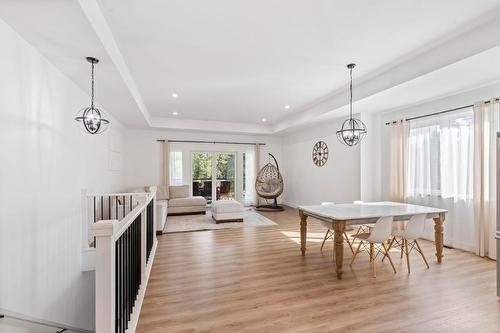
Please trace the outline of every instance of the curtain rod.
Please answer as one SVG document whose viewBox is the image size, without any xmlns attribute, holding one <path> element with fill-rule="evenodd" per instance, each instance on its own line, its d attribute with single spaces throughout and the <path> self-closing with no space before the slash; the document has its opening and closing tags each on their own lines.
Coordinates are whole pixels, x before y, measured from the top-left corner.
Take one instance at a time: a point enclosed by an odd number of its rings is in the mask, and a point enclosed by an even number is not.
<svg viewBox="0 0 500 333">
<path fill-rule="evenodd" d="M 450 112 L 457 111 L 462 109 L 469 108 L 474 106 L 474 104 L 468 104 L 470 105 L 466 105 L 455 108 L 445 110 L 432 113 L 413 117 L 404 119 L 404 121 L 409 121 L 422 118 L 438 115 Z M 391 122 L 386 122 L 385 125 L 389 125 L 392 124 L 397 123 L 397 121 L 393 121 Z M 491 102 L 491 100 L 489 100 L 484 102 L 484 104 L 487 104 Z M 499 98 L 495 98 L 494 101 L 499 101 Z"/>
<path fill-rule="evenodd" d="M 266 145 L 265 143 L 249 142 L 231 142 L 211 141 L 207 141 L 187 140 L 172 140 L 158 139 L 155 141 L 160 142 L 164 142 L 166 141 L 174 143 L 192 143 L 213 144 L 225 144 L 244 145 Z"/>
</svg>

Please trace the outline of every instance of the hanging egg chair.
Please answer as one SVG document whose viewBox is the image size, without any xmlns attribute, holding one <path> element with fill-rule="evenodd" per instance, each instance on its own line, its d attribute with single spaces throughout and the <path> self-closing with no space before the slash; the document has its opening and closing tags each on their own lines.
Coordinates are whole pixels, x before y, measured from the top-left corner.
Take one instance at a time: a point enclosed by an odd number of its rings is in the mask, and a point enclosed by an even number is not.
<svg viewBox="0 0 500 333">
<path fill-rule="evenodd" d="M 283 190 L 283 179 L 279 170 L 278 164 L 274 156 L 269 153 L 269 155 L 274 161 L 274 165 L 270 162 L 261 168 L 257 175 L 255 185 L 256 192 L 258 196 L 263 198 L 267 200 L 273 200 L 273 204 L 261 205 L 257 206 L 256 209 L 260 211 L 284 211 L 283 207 L 279 206 L 277 202 L 277 198 L 282 194 Z"/>
</svg>

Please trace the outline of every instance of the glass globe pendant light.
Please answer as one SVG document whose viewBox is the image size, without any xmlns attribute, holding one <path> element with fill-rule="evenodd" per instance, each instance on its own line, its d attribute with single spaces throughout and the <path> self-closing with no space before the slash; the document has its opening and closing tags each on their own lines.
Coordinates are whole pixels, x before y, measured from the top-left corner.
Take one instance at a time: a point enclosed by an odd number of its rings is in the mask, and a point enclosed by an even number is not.
<svg viewBox="0 0 500 333">
<path fill-rule="evenodd" d="M 365 124 L 360 120 L 352 117 L 352 102 L 353 98 L 352 89 L 352 72 L 356 64 L 348 64 L 347 67 L 350 71 L 350 118 L 344 121 L 341 127 L 336 133 L 338 140 L 342 143 L 348 146 L 353 146 L 359 143 L 363 139 L 367 132 Z"/>
<path fill-rule="evenodd" d="M 107 128 L 110 123 L 106 116 L 105 112 L 94 106 L 94 65 L 100 61 L 98 59 L 91 57 L 86 57 L 87 61 L 91 64 L 91 103 L 90 107 L 86 107 L 80 110 L 76 115 L 75 119 L 79 124 L 81 128 L 90 134 L 98 134 L 104 132 Z"/>
</svg>

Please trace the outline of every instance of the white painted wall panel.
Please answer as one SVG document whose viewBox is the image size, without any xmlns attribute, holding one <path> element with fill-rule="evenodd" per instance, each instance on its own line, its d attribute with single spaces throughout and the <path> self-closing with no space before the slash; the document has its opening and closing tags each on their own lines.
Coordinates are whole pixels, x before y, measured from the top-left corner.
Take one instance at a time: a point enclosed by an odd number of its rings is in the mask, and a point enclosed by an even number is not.
<svg viewBox="0 0 500 333">
<path fill-rule="evenodd" d="M 80 192 L 83 187 L 98 191 L 114 191 L 122 189 L 124 181 L 124 172 L 109 170 L 118 168 L 113 161 L 113 168 L 109 167 L 111 142 L 114 150 L 122 146 L 123 134 L 122 126 L 113 118 L 111 127 L 104 135 L 91 136 L 80 130 L 73 119 L 77 111 L 90 102 L 88 95 L 73 83 L 7 26 L 4 22 L 0 20 L 0 38 L 3 46 L 0 55 L 0 62 L 4 64 L 0 82 L 0 307 L 31 316 L 91 329 L 94 325 L 94 272 L 82 274 L 80 269 L 81 247 L 81 221 Z M 88 54 L 82 54 L 81 66 L 89 66 L 84 58 Z"/>
<path fill-rule="evenodd" d="M 345 203 L 360 199 L 360 146 L 348 147 L 339 142 L 335 133 L 344 119 L 338 119 L 292 133 L 282 138 L 282 149 L 285 189 L 284 201 L 292 205 L 318 204 L 324 201 L 329 201 L 337 203 Z M 317 167 L 312 160 L 312 153 L 313 145 L 320 140 L 326 142 L 329 149 L 329 157 L 327 163 L 321 167 Z"/>
</svg>

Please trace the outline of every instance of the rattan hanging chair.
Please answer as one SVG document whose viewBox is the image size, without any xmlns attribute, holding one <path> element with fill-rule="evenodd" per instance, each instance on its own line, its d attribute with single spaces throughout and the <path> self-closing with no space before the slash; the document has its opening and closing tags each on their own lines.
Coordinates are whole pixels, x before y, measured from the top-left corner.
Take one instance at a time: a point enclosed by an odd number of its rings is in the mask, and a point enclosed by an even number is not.
<svg viewBox="0 0 500 333">
<path fill-rule="evenodd" d="M 274 160 L 275 166 L 270 162 L 260 169 L 257 175 L 255 185 L 256 192 L 258 196 L 267 200 L 273 200 L 273 203 L 270 205 L 258 205 L 255 209 L 262 211 L 284 211 L 283 207 L 279 206 L 277 202 L 277 198 L 282 194 L 283 190 L 283 179 L 279 170 L 278 164 L 274 156 L 269 153 L 270 157 Z"/>
</svg>

